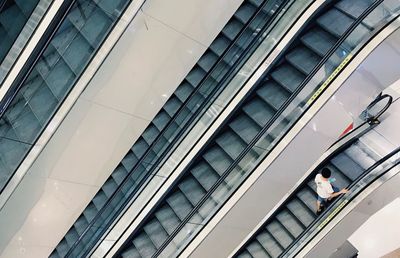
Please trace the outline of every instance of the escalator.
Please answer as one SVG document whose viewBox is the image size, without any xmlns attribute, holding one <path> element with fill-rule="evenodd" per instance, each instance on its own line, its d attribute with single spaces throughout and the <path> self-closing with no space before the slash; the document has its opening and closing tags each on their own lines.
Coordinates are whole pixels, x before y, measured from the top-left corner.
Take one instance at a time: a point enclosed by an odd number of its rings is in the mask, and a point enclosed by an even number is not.
<svg viewBox="0 0 400 258">
<path fill-rule="evenodd" d="M 178 255 L 246 178 L 257 165 L 282 138 L 308 108 L 310 104 L 309 100 L 323 83 L 357 46 L 385 24 L 393 19 L 392 14 L 396 13 L 400 6 L 398 1 L 347 1 L 333 1 L 323 10 L 313 18 L 272 69 L 265 72 L 252 91 L 234 111 L 219 130 L 184 171 L 181 177 L 134 231 L 115 256 L 120 257 L 166 257 Z"/>
<path fill-rule="evenodd" d="M 333 218 L 332 214 L 335 215 L 358 194 L 362 192 L 362 189 L 388 171 L 399 164 L 400 160 L 398 156 L 399 149 L 396 149 L 384 156 L 380 155 L 369 145 L 364 140 L 364 136 L 349 141 L 322 162 L 287 199 L 246 242 L 235 254 L 234 257 L 286 257 L 296 255 L 300 248 L 300 242 L 304 247 L 307 237 L 311 238 L 309 234 L 313 233 L 316 234 Z M 347 188 L 351 191 L 346 196 L 351 198 L 345 199 L 343 195 L 332 201 L 325 211 L 322 215 L 316 215 L 316 203 L 317 197 L 315 179 L 316 174 L 327 166 L 332 172 L 332 178 L 337 179 L 333 184 L 340 189 Z"/>
<path fill-rule="evenodd" d="M 277 23 L 294 1 L 270 0 L 246 0 L 241 5 L 197 63 L 178 87 L 141 136 L 135 143 L 71 228 L 52 253 L 52 257 L 84 257 L 89 253 L 123 209 L 133 196 L 150 181 L 166 156 L 173 151 L 173 147 L 178 145 L 184 135 L 196 121 L 210 106 L 218 95 L 226 88 L 229 81 L 255 50 L 273 27 L 271 24 Z"/>
<path fill-rule="evenodd" d="M 1 41 L 0 54 L 0 64 L 3 63 L 4 59 L 16 40 L 22 30 L 31 16 L 34 10 L 40 1 L 38 0 L 25 1 L 21 0 L 5 0 L 0 2 L 0 37 Z"/>
</svg>

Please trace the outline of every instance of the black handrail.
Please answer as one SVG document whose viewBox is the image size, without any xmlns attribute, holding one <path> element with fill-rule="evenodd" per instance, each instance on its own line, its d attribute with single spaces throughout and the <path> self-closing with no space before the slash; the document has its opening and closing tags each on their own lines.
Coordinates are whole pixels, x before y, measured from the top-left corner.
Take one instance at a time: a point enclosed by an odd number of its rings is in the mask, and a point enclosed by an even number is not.
<svg viewBox="0 0 400 258">
<path fill-rule="evenodd" d="M 367 107 L 365 111 L 367 116 L 366 120 L 369 124 L 376 123 L 379 121 L 377 120 L 391 105 L 393 101 L 393 97 L 387 94 L 382 95 L 382 93 L 380 93 L 375 99 L 375 100 L 370 103 Z M 383 100 L 386 100 L 384 99 L 388 99 L 386 104 L 377 114 L 372 116 L 368 116 L 369 114 L 369 112 L 372 108 Z"/>
<path fill-rule="evenodd" d="M 191 100 L 195 98 L 197 93 L 201 90 L 207 80 L 223 61 L 231 49 L 233 49 L 238 41 L 248 28 L 249 25 L 256 19 L 257 15 L 261 12 L 268 2 L 270 0 L 265 0 L 263 4 L 260 6 L 258 11 L 254 13 L 247 23 L 243 27 L 234 39 L 231 44 L 223 53 L 216 62 L 210 69 L 207 75 L 201 80 L 196 88 L 182 104 L 172 118 L 168 122 L 166 126 L 162 129 L 155 139 L 149 146 L 145 152 L 135 165 L 125 177 L 113 193 L 107 200 L 106 202 L 79 237 L 74 243 L 66 255 L 67 258 L 72 252 L 72 251 L 78 244 L 93 225 L 114 199 L 127 181 L 129 180 L 133 173 L 144 161 L 151 153 L 153 147 L 162 140 L 164 133 L 174 125 L 175 118 L 176 118 L 185 111 L 186 104 L 190 103 Z M 236 64 L 242 59 L 240 57 L 244 56 L 263 34 L 263 33 L 274 20 L 281 10 L 290 0 L 284 0 L 279 8 L 264 26 L 262 30 L 253 39 L 249 46 L 237 59 Z M 187 124 L 191 124 L 207 104 L 208 106 L 210 101 L 216 94 L 221 87 L 215 87 L 186 123 Z M 173 142 L 162 152 L 167 153 L 179 139 L 183 132 L 183 130 L 175 136 Z M 232 74 L 237 67 L 233 64 L 229 69 L 227 73 L 221 80 L 221 82 L 226 82 L 227 78 Z M 148 170 L 148 176 L 142 178 L 138 185 L 143 185 L 152 174 Z M 153 169 L 161 162 L 161 154 L 160 158 L 152 165 Z M 126 202 L 122 205 L 123 208 L 130 199 L 129 197 Z M 132 197 L 137 191 L 135 191 L 131 193 Z M 89 250 L 84 253 L 87 254 Z"/>
<path fill-rule="evenodd" d="M 280 116 L 286 108 L 295 98 L 298 94 L 307 84 L 314 76 L 318 70 L 322 67 L 329 58 L 336 50 L 345 40 L 356 27 L 361 23 L 366 16 L 380 4 L 384 0 L 377 0 L 362 13 L 353 23 L 346 31 L 342 36 L 331 48 L 328 52 L 314 68 L 311 72 L 298 88 L 292 94 L 285 102 L 280 109 L 269 121 L 257 134 L 246 147 L 230 165 L 224 172 L 220 177 L 201 199 L 197 203 L 192 209 L 188 215 L 181 221 L 179 225 L 169 236 L 157 250 L 152 257 L 157 257 L 163 250 L 183 228 L 193 215 L 195 215 L 202 205 L 208 200 L 211 195 L 220 185 L 230 173 L 238 164 L 242 159 L 253 147 L 269 128 Z M 131 234 L 134 235 L 135 231 Z M 140 227 L 137 227 L 136 231 Z"/>
<path fill-rule="evenodd" d="M 367 124 L 371 125 L 378 124 L 379 122 L 378 118 L 386 112 L 393 102 L 393 97 L 387 94 L 382 95 L 382 93 L 380 93 L 373 102 L 370 103 L 367 107 L 365 111 L 366 114 L 368 114 L 368 110 L 369 110 L 378 103 L 382 100 L 387 98 L 388 100 L 387 104 L 376 115 L 367 117 L 364 122 L 363 122 L 349 132 L 343 135 L 336 140 L 328 149 L 349 136 L 351 133 L 357 130 L 363 126 Z"/>
<path fill-rule="evenodd" d="M 324 212 L 316 219 L 298 236 L 297 240 L 291 243 L 286 249 L 279 257 L 282 257 L 289 252 L 289 251 L 299 240 L 314 226 L 319 222 L 324 219 L 326 219 L 325 217 L 335 205 L 336 204 L 346 195 L 344 195 L 338 198 L 337 198 L 330 204 L 329 209 L 324 210 Z M 400 152 L 400 147 L 398 147 L 392 151 L 384 157 L 371 166 L 356 178 L 348 187 L 348 189 L 352 189 L 359 181 L 375 169 L 389 159 Z M 387 169 L 385 173 L 392 169 L 394 167 L 400 164 L 400 159 L 398 159 L 391 167 Z M 358 194 L 350 198 L 349 202 L 344 205 L 343 208 L 349 204 Z M 331 218 L 332 219 L 338 214 L 334 214 Z M 320 229 L 324 228 L 326 225 L 325 223 Z M 298 251 L 300 251 L 305 247 L 303 247 Z M 373 181 L 367 185 L 367 186 L 371 184 Z M 374 181 L 377 179 L 375 177 Z"/>
</svg>

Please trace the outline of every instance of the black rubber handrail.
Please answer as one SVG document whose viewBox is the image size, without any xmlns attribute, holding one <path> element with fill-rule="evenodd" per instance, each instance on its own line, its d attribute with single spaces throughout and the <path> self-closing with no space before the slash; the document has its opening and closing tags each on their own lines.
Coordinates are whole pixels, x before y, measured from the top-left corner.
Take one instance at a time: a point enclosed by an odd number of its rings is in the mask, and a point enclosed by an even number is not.
<svg viewBox="0 0 400 258">
<path fill-rule="evenodd" d="M 224 172 L 221 176 L 215 183 L 207 192 L 198 202 L 192 209 L 188 215 L 181 221 L 179 225 L 169 236 L 157 250 L 152 257 L 157 257 L 164 249 L 182 229 L 187 223 L 197 212 L 204 203 L 208 200 L 211 195 L 220 185 L 230 173 L 238 164 L 242 159 L 254 146 L 261 138 L 269 128 L 280 116 L 289 104 L 296 98 L 298 94 L 308 83 L 314 76 L 316 73 L 325 63 L 330 57 L 345 40 L 350 34 L 363 20 L 366 16 L 380 4 L 384 0 L 377 0 L 362 13 L 353 23 L 346 31 L 342 36 L 314 68 L 312 71 L 297 89 L 292 94 L 285 102 L 280 109 L 269 121 L 251 141 L 246 147 L 231 164 Z M 134 235 L 135 231 L 131 234 Z"/>
<path fill-rule="evenodd" d="M 191 100 L 195 98 L 206 82 L 216 70 L 220 64 L 225 62 L 224 59 L 229 52 L 229 51 L 233 49 L 238 41 L 248 28 L 251 23 L 256 19 L 257 15 L 261 13 L 264 7 L 265 7 L 269 0 L 265 0 L 264 2 L 243 27 L 234 39 L 231 44 L 218 59 L 216 63 L 211 68 L 205 77 L 201 80 L 196 88 L 182 104 L 174 115 L 168 122 L 166 126 L 162 129 L 153 142 L 149 146 L 145 152 L 135 165 L 124 178 L 116 189 L 86 228 L 69 250 L 66 256 L 67 257 L 72 254 L 72 250 L 75 248 L 85 235 L 101 216 L 102 213 L 106 210 L 122 188 L 126 182 L 128 182 L 133 173 L 143 163 L 145 163 L 145 159 L 150 155 L 153 147 L 163 139 L 163 135 L 173 126 L 176 118 L 185 111 L 186 106 Z M 274 20 L 280 11 L 290 0 L 284 0 L 280 7 L 278 9 L 264 26 L 263 28 L 252 41 L 243 53 L 237 59 L 236 63 L 238 63 L 242 56 L 248 53 L 251 45 L 252 47 L 262 35 L 263 33 Z M 217 94 L 220 87 L 215 87 L 203 102 L 192 115 L 192 117 L 185 124 L 191 124 L 194 120 L 214 96 Z M 184 129 L 178 134 L 174 138 L 174 139 L 163 152 L 164 153 L 170 151 L 173 145 L 180 137 L 183 133 Z M 233 73 L 237 66 L 232 65 L 225 76 L 221 80 L 220 84 L 222 85 L 226 81 L 228 76 Z M 138 185 L 144 184 L 152 174 L 150 171 L 147 171 L 148 176 L 142 178 Z M 151 165 L 153 171 L 161 161 L 164 154 L 161 154 L 156 163 Z M 127 198 L 127 201 L 120 207 L 124 207 L 131 198 Z M 137 192 L 135 191 L 130 194 L 132 196 Z M 85 252 L 86 256 L 89 250 Z M 113 216 L 114 219 L 117 216 Z"/>
<path fill-rule="evenodd" d="M 370 124 L 378 122 L 378 118 L 384 113 L 386 112 L 386 111 L 391 105 L 393 101 L 393 97 L 392 96 L 388 94 L 384 94 L 380 93 L 375 99 L 375 100 L 370 103 L 367 107 L 365 111 L 367 116 L 368 115 L 369 115 L 369 111 L 376 105 L 382 101 L 387 99 L 387 102 L 383 108 L 375 115 L 369 116 L 367 117 L 366 122 L 368 122 Z"/>
<path fill-rule="evenodd" d="M 313 221 L 298 237 L 296 241 L 289 245 L 283 253 L 278 257 L 282 257 L 288 253 L 293 246 L 300 241 L 303 236 L 314 226 L 322 220 L 325 220 L 328 214 L 342 198 L 347 195 L 343 195 L 340 197 L 335 199 L 330 205 L 328 209 L 324 210 L 324 212 L 318 216 L 318 218 Z M 400 152 L 400 147 L 398 147 L 392 151 L 384 157 L 371 166 L 356 178 L 348 187 L 350 191 L 360 180 L 366 176 L 375 169 L 389 159 Z M 400 159 L 398 159 L 392 166 L 387 169 L 385 173 L 392 169 L 394 167 L 400 164 Z M 359 193 L 358 193 L 350 199 L 349 202 L 344 205 L 343 208 L 349 204 Z M 368 183 L 364 188 L 368 186 L 377 179 L 376 177 L 373 181 Z M 324 225 L 319 229 L 323 229 L 328 223 Z M 330 218 L 332 219 L 338 214 L 333 214 L 335 215 Z M 303 247 L 297 252 L 300 252 L 304 247 Z"/>
<path fill-rule="evenodd" d="M 4 0 L 0 1 L 0 14 L 2 12 L 4 7 L 5 7 L 5 5 L 8 0 Z"/>
</svg>

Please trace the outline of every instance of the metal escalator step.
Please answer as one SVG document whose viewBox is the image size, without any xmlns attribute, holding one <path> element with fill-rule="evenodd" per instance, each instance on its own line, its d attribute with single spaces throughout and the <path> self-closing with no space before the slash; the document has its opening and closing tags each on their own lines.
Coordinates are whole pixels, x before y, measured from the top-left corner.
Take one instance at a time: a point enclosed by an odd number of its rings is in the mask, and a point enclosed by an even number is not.
<svg viewBox="0 0 400 258">
<path fill-rule="evenodd" d="M 22 11 L 23 10 L 20 10 L 18 6 L 14 4 L 7 8 L 2 10 L 2 12 L 0 18 L 0 23 L 4 28 L 7 32 L 8 35 L 12 38 L 16 38 L 19 33 L 19 28 L 23 27 L 26 21 L 26 18 Z"/>
<path fill-rule="evenodd" d="M 303 36 L 301 37 L 301 41 L 308 47 L 321 56 L 324 56 L 328 51 L 335 43 L 337 39 L 332 35 L 330 34 L 318 27 L 314 27 L 307 33 Z"/>
<path fill-rule="evenodd" d="M 97 208 L 99 210 L 102 208 L 109 198 L 108 197 L 104 192 L 105 191 L 99 190 L 101 191 L 98 191 L 92 200 L 93 203 Z"/>
<path fill-rule="evenodd" d="M 330 33 L 336 36 L 336 37 L 340 37 L 350 26 L 354 21 L 355 20 L 351 18 L 347 15 L 337 9 L 333 8 L 317 19 L 317 23 L 323 28 Z"/>
<path fill-rule="evenodd" d="M 278 83 L 286 89 L 290 91 L 291 92 L 295 91 L 296 89 L 301 83 L 305 78 L 305 75 L 303 74 L 292 66 L 287 63 L 284 63 L 284 64 L 280 66 L 271 73 L 271 77 Z"/>
<path fill-rule="evenodd" d="M 296 218 L 291 215 L 289 211 L 285 209 L 285 210 L 280 211 L 277 215 L 276 218 L 282 225 L 286 227 L 289 232 L 295 237 L 298 237 L 303 231 L 303 227 L 304 227 Z"/>
<path fill-rule="evenodd" d="M 243 2 L 243 3 L 235 13 L 234 16 L 238 19 L 244 24 L 248 22 L 251 17 L 257 10 L 257 8 L 253 5 L 247 2 Z"/>
<path fill-rule="evenodd" d="M 276 110 L 278 110 L 290 96 L 290 93 L 284 88 L 272 80 L 267 80 L 260 89 L 257 90 L 257 94 L 266 102 Z"/>
<path fill-rule="evenodd" d="M 214 65 L 218 60 L 219 57 L 213 52 L 211 50 L 207 50 L 201 57 L 198 62 L 197 64 L 204 70 L 207 72 L 209 72 Z"/>
<path fill-rule="evenodd" d="M 360 175 L 363 173 L 364 169 L 347 155 L 343 153 L 340 153 L 340 154 L 333 158 L 330 162 L 344 174 L 353 181 Z"/>
<path fill-rule="evenodd" d="M 245 249 L 236 257 L 241 258 L 253 258 L 253 257 L 249 252 L 247 249 Z"/>
<path fill-rule="evenodd" d="M 190 202 L 185 196 L 183 193 L 178 190 L 175 191 L 175 192 L 168 197 L 167 197 L 166 201 L 172 209 L 177 216 L 178 216 L 180 220 L 183 220 L 189 213 L 192 210 L 192 206 Z"/>
<path fill-rule="evenodd" d="M 219 56 L 221 56 L 231 43 L 231 40 L 227 37 L 222 34 L 221 34 L 217 36 L 217 37 L 212 43 L 209 48 L 210 49 L 216 54 Z"/>
<path fill-rule="evenodd" d="M 277 257 L 281 254 L 283 250 L 282 249 L 279 245 L 273 238 L 270 234 L 265 231 L 262 231 L 262 233 L 258 234 L 256 238 L 257 238 L 258 241 L 264 248 L 272 257 Z"/>
<path fill-rule="evenodd" d="M 309 187 L 306 187 L 297 192 L 297 196 L 310 210 L 311 211 L 316 211 L 316 206 L 317 196 L 313 190 L 308 188 Z"/>
<path fill-rule="evenodd" d="M 47 122 L 48 118 L 48 114 L 57 107 L 58 103 L 58 99 L 56 98 L 48 87 L 41 87 L 31 98 L 29 101 L 29 105 L 41 125 L 43 125 Z"/>
<path fill-rule="evenodd" d="M 82 214 L 76 221 L 74 224 L 74 226 L 76 229 L 79 235 L 82 235 L 85 230 L 89 224 L 85 217 Z"/>
<path fill-rule="evenodd" d="M 91 222 L 98 212 L 98 210 L 94 204 L 95 203 L 90 203 L 85 209 L 83 212 L 83 213 L 85 217 L 89 223 Z"/>
<path fill-rule="evenodd" d="M 173 117 L 181 106 L 182 106 L 182 103 L 177 97 L 173 96 L 164 104 L 163 108 L 167 113 L 170 117 Z"/>
<path fill-rule="evenodd" d="M 131 248 L 126 250 L 120 255 L 124 258 L 143 258 L 140 254 L 136 248 Z"/>
<path fill-rule="evenodd" d="M 285 248 L 289 246 L 292 243 L 293 239 L 289 232 L 283 227 L 275 220 L 271 222 L 266 226 L 266 227 L 270 234 L 278 241 L 281 246 Z"/>
<path fill-rule="evenodd" d="M 193 86 L 188 82 L 185 80 L 184 80 L 175 91 L 174 93 L 182 103 L 184 103 L 192 93 L 194 90 Z"/>
<path fill-rule="evenodd" d="M 56 249 L 57 253 L 52 252 L 54 253 L 49 257 L 65 257 L 65 256 L 68 252 L 70 248 L 70 247 L 65 239 L 61 239 L 63 240 L 57 245 Z"/>
<path fill-rule="evenodd" d="M 253 241 L 246 247 L 247 251 L 252 255 L 250 257 L 256 258 L 269 257 L 270 257 L 269 255 L 261 244 L 257 241 Z"/>
<path fill-rule="evenodd" d="M 243 22 L 242 22 L 234 16 L 235 17 L 232 17 L 222 30 L 222 32 L 229 40 L 233 41 L 239 33 L 244 26 Z"/>
<path fill-rule="evenodd" d="M 167 112 L 162 109 L 161 109 L 156 116 L 152 121 L 152 122 L 160 131 L 164 129 L 167 125 L 171 118 L 168 114 Z M 179 99 L 179 96 L 178 97 Z"/>
<path fill-rule="evenodd" d="M 185 79 L 195 88 L 197 87 L 206 74 L 206 71 L 202 68 L 199 66 L 195 66 L 189 73 L 186 77 Z"/>
<path fill-rule="evenodd" d="M 259 125 L 252 120 L 248 115 L 244 114 L 239 114 L 233 121 L 229 123 L 230 128 L 238 135 L 248 144 L 260 130 L 261 129 Z"/>
<path fill-rule="evenodd" d="M 216 139 L 217 144 L 234 160 L 238 157 L 241 152 L 246 148 L 247 144 L 238 136 L 232 131 L 227 130 L 221 135 Z"/>
<path fill-rule="evenodd" d="M 141 233 L 132 240 L 133 245 L 134 245 L 142 257 L 151 257 L 157 250 L 157 249 L 152 242 L 148 235 L 143 231 Z"/>
<path fill-rule="evenodd" d="M 109 197 L 114 193 L 118 186 L 114 180 L 115 179 L 109 178 L 108 179 L 103 185 L 101 189 L 102 189 L 107 196 L 108 197 Z"/>
<path fill-rule="evenodd" d="M 361 146 L 359 146 L 359 142 L 358 142 L 354 144 L 349 148 L 344 151 L 348 156 L 358 164 L 365 170 L 369 168 L 370 166 L 374 165 L 376 161 L 365 152 Z"/>
<path fill-rule="evenodd" d="M 146 224 L 143 228 L 143 229 L 151 240 L 157 249 L 161 246 L 168 237 L 169 236 L 157 218 L 154 218 Z"/>
<path fill-rule="evenodd" d="M 78 233 L 77 232 L 74 227 L 71 227 L 69 231 L 67 233 L 64 238 L 65 238 L 69 246 L 72 246 L 79 237 Z"/>
<path fill-rule="evenodd" d="M 302 222 L 305 227 L 306 227 L 311 224 L 314 220 L 315 214 L 311 213 L 310 209 L 303 203 L 298 199 L 293 199 L 287 204 L 287 208 L 298 218 L 298 220 Z"/>
<path fill-rule="evenodd" d="M 303 46 L 298 46 L 287 55 L 286 54 L 286 59 L 294 66 L 299 70 L 303 72 L 306 75 L 310 74 L 313 68 L 320 62 L 321 58 L 321 57 L 314 52 L 307 48 Z"/>
<path fill-rule="evenodd" d="M 81 29 L 81 32 L 84 37 L 89 41 L 92 46 L 97 46 L 103 37 L 105 35 L 106 35 L 112 21 L 110 17 L 98 8 L 96 8 L 90 15 Z"/>
<path fill-rule="evenodd" d="M 335 4 L 335 7 L 347 14 L 355 19 L 356 19 L 375 1 L 371 0 L 360 0 L 344 1 L 342 0 Z"/>
<path fill-rule="evenodd" d="M 134 168 L 138 161 L 138 159 L 133 152 L 134 151 L 129 150 L 129 152 L 125 155 L 120 164 L 122 164 L 122 166 L 120 165 L 116 168 L 112 175 L 118 184 L 119 183 L 120 183 L 123 178 Z"/>
<path fill-rule="evenodd" d="M 30 1 L 18 0 L 14 0 L 14 1 L 18 6 L 19 8 L 23 13 L 25 17 L 29 17 L 30 16 L 32 12 L 35 8 L 39 1 Z"/>
<path fill-rule="evenodd" d="M 179 218 L 168 204 L 166 203 L 159 209 L 155 212 L 155 216 L 168 234 L 168 235 L 172 234 L 172 233 L 179 224 L 180 223 L 180 219 Z"/>
<path fill-rule="evenodd" d="M 150 124 L 145 130 L 142 134 L 141 136 L 150 146 L 158 136 L 160 133 L 160 131 L 154 125 Z"/>
<path fill-rule="evenodd" d="M 191 173 L 197 180 L 202 186 L 206 191 L 208 191 L 220 177 L 206 162 L 202 161 L 198 163 L 197 163 L 195 167 L 191 169 Z"/>
<path fill-rule="evenodd" d="M 192 176 L 186 176 L 185 178 L 178 186 L 180 190 L 186 198 L 187 199 L 189 200 L 193 207 L 194 206 L 195 206 L 203 196 L 204 196 L 206 192 L 199 182 Z"/>
<path fill-rule="evenodd" d="M 242 109 L 247 115 L 261 127 L 265 126 L 275 113 L 275 110 L 270 106 L 265 103 L 262 99 L 258 97 L 254 97 L 250 102 L 246 103 Z"/>
<path fill-rule="evenodd" d="M 203 154 L 203 159 L 220 175 L 225 172 L 232 162 L 232 160 L 225 151 L 221 148 L 217 146 L 213 146 L 212 148 L 208 149 L 206 153 Z"/>
</svg>

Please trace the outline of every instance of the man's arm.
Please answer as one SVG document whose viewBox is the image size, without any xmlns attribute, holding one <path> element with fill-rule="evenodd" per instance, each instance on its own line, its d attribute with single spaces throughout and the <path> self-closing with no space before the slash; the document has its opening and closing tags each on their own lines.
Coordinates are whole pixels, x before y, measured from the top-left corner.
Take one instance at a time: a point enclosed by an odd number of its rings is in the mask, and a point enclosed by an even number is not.
<svg viewBox="0 0 400 258">
<path fill-rule="evenodd" d="M 340 195 L 343 194 L 347 193 L 349 191 L 345 188 L 339 191 L 340 192 L 335 192 L 331 194 L 329 198 L 331 199 Z"/>
</svg>

